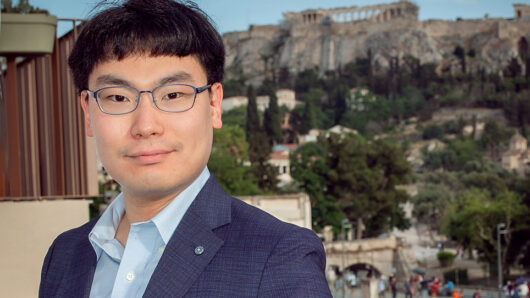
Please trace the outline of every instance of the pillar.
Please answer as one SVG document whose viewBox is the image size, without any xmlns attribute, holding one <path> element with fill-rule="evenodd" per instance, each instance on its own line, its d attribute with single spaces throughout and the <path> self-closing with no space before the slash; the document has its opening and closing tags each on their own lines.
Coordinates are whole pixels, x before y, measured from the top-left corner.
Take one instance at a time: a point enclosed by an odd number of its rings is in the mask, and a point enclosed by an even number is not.
<svg viewBox="0 0 530 298">
<path fill-rule="evenodd" d="M 54 119 L 55 151 L 56 149 L 55 167 L 56 179 L 55 177 L 56 195 L 62 195 L 66 194 L 66 187 L 64 183 L 65 179 L 64 168 L 63 132 L 62 109 L 61 83 L 60 72 L 60 57 L 59 40 L 55 38 L 54 52 L 52 55 L 52 72 L 53 90 L 54 100 L 53 98 Z"/>
<path fill-rule="evenodd" d="M 13 196 L 22 196 L 22 181 L 20 157 L 20 152 L 19 113 L 18 83 L 17 72 L 16 56 L 8 56 L 7 59 L 7 110 L 8 146 L 8 165 L 9 175 L 7 176 L 8 184 L 8 195 Z"/>
</svg>

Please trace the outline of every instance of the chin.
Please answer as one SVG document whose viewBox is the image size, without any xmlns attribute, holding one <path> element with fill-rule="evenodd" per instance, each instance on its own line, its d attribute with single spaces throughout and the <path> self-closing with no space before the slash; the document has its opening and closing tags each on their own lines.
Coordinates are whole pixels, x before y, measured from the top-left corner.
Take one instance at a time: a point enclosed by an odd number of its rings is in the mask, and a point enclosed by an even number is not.
<svg viewBox="0 0 530 298">
<path fill-rule="evenodd" d="M 152 184 L 138 183 L 130 187 L 123 187 L 124 191 L 136 197 L 147 198 L 159 198 L 178 193 L 184 188 L 173 185 L 159 184 Z"/>
</svg>

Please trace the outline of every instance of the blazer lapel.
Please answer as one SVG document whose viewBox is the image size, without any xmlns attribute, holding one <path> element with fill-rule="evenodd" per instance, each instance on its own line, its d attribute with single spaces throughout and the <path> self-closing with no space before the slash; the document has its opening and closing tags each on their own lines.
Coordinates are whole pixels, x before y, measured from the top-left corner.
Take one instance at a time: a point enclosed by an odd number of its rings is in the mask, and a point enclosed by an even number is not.
<svg viewBox="0 0 530 298">
<path fill-rule="evenodd" d="M 77 243 L 77 246 L 72 249 L 74 251 L 66 253 L 70 253 L 75 254 L 75 258 L 72 258 L 72 263 L 68 265 L 69 270 L 63 273 L 62 282 L 63 286 L 58 296 L 63 297 L 89 297 L 95 270 L 97 264 L 96 255 L 93 248 L 88 239 L 88 232 L 79 234 L 80 239 Z M 89 227 L 88 231 L 90 231 L 95 222 Z"/>
<path fill-rule="evenodd" d="M 96 266 L 97 263 L 95 253 L 91 245 L 87 247 L 91 250 L 86 250 L 81 253 L 78 259 L 80 260 L 84 260 L 73 266 L 72 275 L 72 283 L 78 286 L 69 286 L 69 288 L 72 292 L 65 296 L 70 297 L 89 297 L 91 289 Z"/>
<path fill-rule="evenodd" d="M 173 234 L 156 268 L 144 293 L 144 297 L 183 297 L 213 258 L 223 244 L 223 240 L 218 237 L 212 230 L 230 222 L 231 199 L 219 186 L 212 175 L 188 210 Z"/>
</svg>

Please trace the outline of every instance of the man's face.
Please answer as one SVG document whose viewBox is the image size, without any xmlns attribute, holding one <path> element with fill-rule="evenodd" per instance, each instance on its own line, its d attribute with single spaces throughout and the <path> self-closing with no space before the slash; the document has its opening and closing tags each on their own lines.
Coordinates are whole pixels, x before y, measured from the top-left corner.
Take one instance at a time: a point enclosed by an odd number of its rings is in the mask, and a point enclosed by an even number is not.
<svg viewBox="0 0 530 298">
<path fill-rule="evenodd" d="M 193 108 L 184 112 L 170 113 L 159 110 L 154 104 L 150 93 L 142 93 L 137 109 L 131 113 L 122 115 L 109 115 L 100 111 L 94 98 L 85 101 L 86 91 L 81 92 L 80 99 L 85 117 L 86 132 L 88 136 L 95 137 L 98 155 L 108 173 L 119 182 L 125 195 L 140 198 L 159 198 L 176 195 L 193 182 L 206 165 L 211 151 L 213 128 L 222 128 L 221 113 L 222 89 L 220 83 L 214 83 L 210 91 L 205 91 L 197 95 Z M 96 65 L 89 77 L 88 85 L 91 91 L 110 86 L 130 86 L 140 90 L 150 90 L 162 84 L 181 83 L 199 87 L 207 84 L 206 74 L 199 62 L 194 56 L 179 57 L 173 56 L 152 57 L 136 55 L 118 61 L 113 60 Z"/>
</svg>

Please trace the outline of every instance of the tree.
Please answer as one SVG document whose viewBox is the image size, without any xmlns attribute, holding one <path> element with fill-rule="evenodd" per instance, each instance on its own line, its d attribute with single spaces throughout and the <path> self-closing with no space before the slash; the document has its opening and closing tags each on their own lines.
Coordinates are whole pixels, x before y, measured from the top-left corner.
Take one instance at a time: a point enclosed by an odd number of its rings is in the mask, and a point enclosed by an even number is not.
<svg viewBox="0 0 530 298">
<path fill-rule="evenodd" d="M 496 228 L 497 223 L 505 223 L 507 232 L 504 236 L 501 257 L 506 264 L 508 247 L 511 247 L 512 236 L 516 232 L 526 228 L 524 224 L 529 211 L 528 207 L 523 204 L 521 196 L 516 193 L 509 191 L 504 192 L 493 197 L 477 189 L 472 189 L 467 192 L 458 196 L 454 204 L 450 205 L 442 221 L 442 230 L 444 234 L 460 243 L 467 249 L 474 249 L 478 250 L 483 260 L 490 264 L 494 269 L 497 259 Z"/>
<path fill-rule="evenodd" d="M 493 160 L 497 160 L 500 154 L 500 150 L 506 145 L 513 134 L 513 132 L 505 127 L 501 124 L 494 120 L 490 120 L 485 123 L 483 134 L 480 139 L 480 143 L 483 148 L 488 151 Z"/>
<path fill-rule="evenodd" d="M 257 106 L 255 88 L 250 84 L 247 90 L 248 103 L 247 107 L 246 130 L 245 128 L 246 138 L 248 142 L 250 140 L 250 136 L 257 132 L 261 131 L 260 126 L 260 121 Z"/>
<path fill-rule="evenodd" d="M 253 175 L 248 175 L 250 171 L 249 167 L 244 165 L 244 162 L 248 160 L 248 145 L 245 139 L 244 131 L 240 128 L 235 126 L 226 125 L 220 130 L 214 130 L 213 145 L 208 165 L 209 170 L 213 173 L 221 186 L 224 190 L 233 195 L 253 195 L 263 193 L 253 179 Z"/>
<path fill-rule="evenodd" d="M 424 150 L 423 153 L 424 167 L 430 170 L 443 169 L 447 171 L 456 171 L 463 170 L 467 164 L 477 162 L 482 162 L 482 153 L 477 143 L 471 139 L 465 139 L 463 140 L 456 140 L 450 143 L 448 147 L 443 149 L 438 149 L 430 151 Z"/>
<path fill-rule="evenodd" d="M 251 162 L 251 172 L 260 188 L 264 191 L 272 192 L 276 190 L 278 182 L 277 176 L 278 172 L 277 168 L 268 163 L 269 158 L 272 148 L 267 135 L 263 132 L 256 132 L 251 135 L 249 141 L 249 158 Z"/>
<path fill-rule="evenodd" d="M 267 95 L 269 96 L 269 107 L 265 110 L 264 119 L 264 127 L 270 141 L 277 143 L 280 143 L 282 140 L 282 133 L 281 122 L 282 122 L 280 110 L 278 104 L 278 99 L 276 93 L 276 89 L 273 87 L 269 87 L 267 91 Z"/>
<path fill-rule="evenodd" d="M 292 75 L 287 67 L 282 67 L 279 69 L 278 80 L 278 88 L 280 88 L 293 89 L 294 85 L 293 83 L 293 79 Z"/>
<path fill-rule="evenodd" d="M 420 187 L 417 194 L 411 199 L 414 205 L 413 214 L 419 222 L 426 223 L 432 230 L 439 230 L 441 220 L 445 212 L 451 201 L 450 190 L 445 185 L 441 184 L 426 183 Z"/>
<path fill-rule="evenodd" d="M 260 124 L 257 108 L 256 97 L 255 92 L 253 87 L 249 85 L 248 92 L 247 119 L 246 128 L 246 136 L 249 146 L 249 153 L 248 153 L 251 164 L 250 172 L 254 177 L 256 182 L 263 191 L 272 191 L 276 190 L 278 170 L 268 163 L 269 158 L 272 148 L 268 135 L 264 132 Z"/>
<path fill-rule="evenodd" d="M 343 116 L 347 111 L 347 103 L 350 98 L 349 90 L 348 86 L 343 84 L 339 84 L 333 89 L 329 97 L 329 102 L 333 110 L 334 115 L 334 119 L 333 124 L 340 124 Z"/>
<path fill-rule="evenodd" d="M 530 124 L 530 90 L 525 90 L 521 92 L 512 96 L 508 97 L 504 110 L 506 116 L 509 120 L 512 125 L 520 127 L 522 130 L 526 125 Z"/>
<path fill-rule="evenodd" d="M 295 91 L 297 94 L 301 94 L 306 92 L 310 90 L 312 88 L 320 88 L 321 84 L 321 81 L 318 76 L 318 70 L 316 69 L 306 69 L 305 71 L 299 72 L 296 78 L 295 83 Z"/>
<path fill-rule="evenodd" d="M 247 106 L 239 106 L 234 108 L 227 111 L 223 111 L 222 115 L 223 127 L 226 125 L 236 126 L 245 129 L 247 122 Z"/>
<path fill-rule="evenodd" d="M 223 89 L 224 97 L 226 98 L 236 96 L 240 96 L 245 94 L 246 88 L 244 79 L 240 78 L 239 79 L 235 79 L 227 80 L 223 82 Z"/>
<path fill-rule="evenodd" d="M 316 115 L 314 105 L 311 101 L 305 103 L 304 108 L 300 122 L 299 132 L 302 134 L 307 134 L 311 129 L 316 128 Z"/>
<path fill-rule="evenodd" d="M 400 205 L 408 199 L 406 192 L 396 189 L 396 185 L 405 182 L 410 172 L 410 167 L 399 147 L 387 141 L 377 141 L 372 144 L 367 143 L 363 138 L 357 135 L 346 135 L 330 134 L 329 137 L 319 137 L 317 144 L 304 145 L 295 152 L 291 159 L 291 173 L 293 177 L 310 196 L 314 205 L 315 225 L 332 224 L 337 228 L 341 227 L 339 212 L 348 218 L 356 219 L 357 237 L 370 236 L 375 236 L 394 227 L 403 228 L 408 227 L 408 222 L 404 217 L 404 213 Z M 322 211 L 330 211 L 329 216 Z"/>
<path fill-rule="evenodd" d="M 441 139 L 444 135 L 444 130 L 438 125 L 434 124 L 430 124 L 424 129 L 423 134 L 422 136 L 424 140 L 437 139 Z"/>
<path fill-rule="evenodd" d="M 336 199 L 327 193 L 328 182 L 326 180 L 326 176 L 329 171 L 329 168 L 324 158 L 325 150 L 321 143 L 310 142 L 301 146 L 290 156 L 291 168 L 291 175 L 296 181 L 300 183 L 300 187 L 308 194 L 311 200 L 312 210 L 312 216 L 313 228 L 319 232 L 325 225 L 331 225 L 338 229 L 344 216 Z"/>
</svg>

